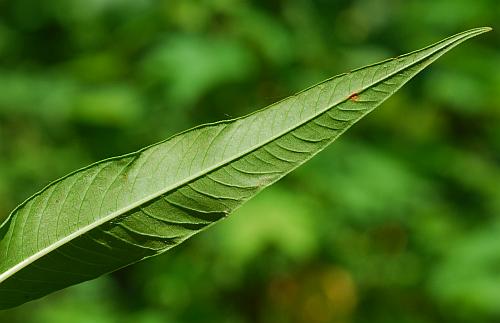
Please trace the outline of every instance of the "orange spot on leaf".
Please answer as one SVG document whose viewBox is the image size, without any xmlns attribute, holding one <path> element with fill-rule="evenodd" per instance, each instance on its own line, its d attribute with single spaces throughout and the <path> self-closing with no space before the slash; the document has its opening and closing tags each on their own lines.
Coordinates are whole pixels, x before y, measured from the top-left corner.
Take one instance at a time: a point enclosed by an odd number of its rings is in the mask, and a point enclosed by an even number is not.
<svg viewBox="0 0 500 323">
<path fill-rule="evenodd" d="M 359 97 L 358 93 L 354 93 L 350 95 L 348 99 L 352 101 L 356 101 L 360 98 Z"/>
</svg>

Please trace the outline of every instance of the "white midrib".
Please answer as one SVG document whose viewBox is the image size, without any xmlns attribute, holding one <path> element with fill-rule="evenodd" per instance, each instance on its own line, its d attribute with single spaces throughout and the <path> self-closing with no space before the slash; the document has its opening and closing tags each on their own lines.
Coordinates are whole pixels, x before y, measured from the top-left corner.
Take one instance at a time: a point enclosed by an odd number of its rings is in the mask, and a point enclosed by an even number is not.
<svg viewBox="0 0 500 323">
<path fill-rule="evenodd" d="M 329 106 L 310 117 L 261 143 L 252 147 L 241 153 L 204 170 L 196 173 L 188 177 L 181 182 L 171 185 L 160 191 L 149 195 L 96 221 L 95 222 L 83 227 L 32 255 L 0 274 L 0 283 L 1 283 L 20 270 L 72 240 L 82 235 L 119 216 L 135 209 L 146 203 L 158 198 L 163 195 L 232 162 L 266 145 L 284 135 L 313 120 L 324 113 L 348 99 L 347 97 L 330 104 Z M 488 30 L 479 28 L 476 30 L 472 30 L 468 33 L 459 34 L 451 37 L 436 44 L 437 48 L 432 50 L 421 58 L 399 69 L 394 71 L 367 85 L 355 92 L 360 93 L 390 78 L 411 67 L 421 63 L 440 51 L 444 51 L 440 55 L 429 61 L 431 62 L 461 42 Z M 404 55 L 405 56 L 415 54 L 425 50 L 430 50 L 430 46 L 421 50 Z M 379 64 L 384 64 L 384 61 Z"/>
</svg>

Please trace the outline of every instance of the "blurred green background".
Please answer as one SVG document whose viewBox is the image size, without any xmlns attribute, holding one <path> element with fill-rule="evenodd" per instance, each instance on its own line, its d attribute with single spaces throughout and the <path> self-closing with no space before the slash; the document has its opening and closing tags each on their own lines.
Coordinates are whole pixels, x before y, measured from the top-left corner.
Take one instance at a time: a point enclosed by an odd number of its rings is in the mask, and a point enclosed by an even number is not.
<svg viewBox="0 0 500 323">
<path fill-rule="evenodd" d="M 66 173 L 100 159 L 133 151 L 197 124 L 244 115 L 335 74 L 419 48 L 466 29 L 489 25 L 497 29 L 459 47 L 441 59 L 316 158 L 255 198 L 228 219 L 164 255 L 68 289 L 21 307 L 0 313 L 0 322 L 13 323 L 209 322 L 226 323 L 271 322 L 346 323 L 500 322 L 500 61 L 500 2 L 496 0 L 455 1 L 407 0 L 308 1 L 304 0 L 216 1 L 91 0 L 0 0 L 0 219 L 32 193 Z"/>
</svg>

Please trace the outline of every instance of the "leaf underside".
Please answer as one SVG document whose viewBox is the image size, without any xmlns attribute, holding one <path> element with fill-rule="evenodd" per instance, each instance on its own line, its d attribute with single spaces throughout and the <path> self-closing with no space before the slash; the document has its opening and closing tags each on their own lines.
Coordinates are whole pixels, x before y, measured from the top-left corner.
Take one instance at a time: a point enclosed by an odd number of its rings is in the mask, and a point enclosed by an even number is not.
<svg viewBox="0 0 500 323">
<path fill-rule="evenodd" d="M 226 216 L 260 191 L 302 164 L 327 146 L 351 126 L 378 106 L 421 70 L 452 48 L 467 39 L 490 30 L 489 28 L 477 28 L 455 35 L 423 49 L 333 77 L 268 107 L 241 118 L 196 127 L 134 153 L 101 161 L 74 172 L 50 184 L 18 206 L 0 226 L 0 309 L 14 307 L 68 286 L 92 279 L 125 266 L 166 251 Z"/>
</svg>

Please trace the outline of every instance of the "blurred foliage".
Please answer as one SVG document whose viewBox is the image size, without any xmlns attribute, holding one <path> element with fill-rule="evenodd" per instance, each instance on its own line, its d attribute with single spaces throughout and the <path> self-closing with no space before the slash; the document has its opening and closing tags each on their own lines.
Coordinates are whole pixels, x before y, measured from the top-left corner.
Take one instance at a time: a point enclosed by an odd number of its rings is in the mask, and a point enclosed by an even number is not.
<svg viewBox="0 0 500 323">
<path fill-rule="evenodd" d="M 164 255 L 52 295 L 19 308 L 0 313 L 0 322 L 99 322 L 209 322 L 225 323 L 268 322 L 369 322 L 373 323 L 468 322 L 496 322 L 500 321 L 500 103 L 500 2 L 495 0 L 458 1 L 454 0 L 362 0 L 348 1 L 267 0 L 161 1 L 145 0 L 0 0 L 0 219 L 35 190 L 70 171 L 100 159 L 136 150 L 191 126 L 248 113 L 332 75 L 409 51 L 468 28 L 489 25 L 498 29 L 454 51 L 416 79 L 326 151 L 237 211 L 232 217 Z"/>
</svg>

